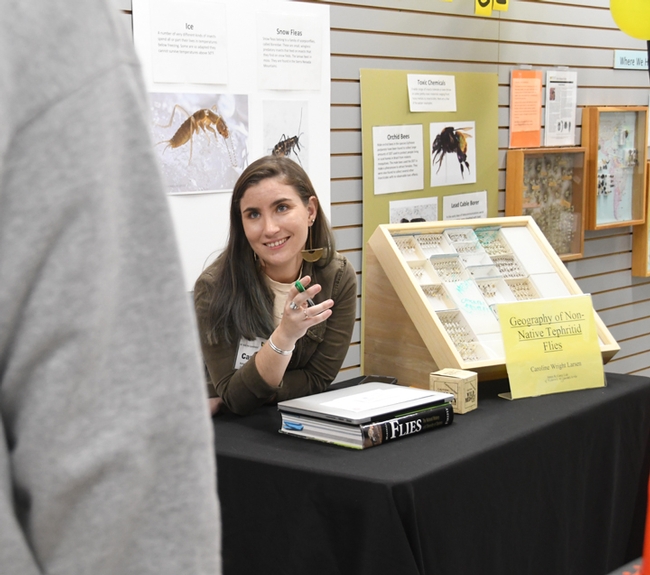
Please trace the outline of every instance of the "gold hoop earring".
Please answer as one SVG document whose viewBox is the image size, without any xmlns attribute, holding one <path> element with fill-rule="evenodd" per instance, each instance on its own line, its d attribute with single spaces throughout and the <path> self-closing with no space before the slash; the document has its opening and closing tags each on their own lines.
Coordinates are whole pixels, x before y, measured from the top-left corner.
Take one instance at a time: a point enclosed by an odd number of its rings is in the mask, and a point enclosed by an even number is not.
<svg viewBox="0 0 650 575">
<path fill-rule="evenodd" d="M 304 249 L 301 251 L 302 259 L 307 262 L 312 263 L 316 262 L 322 258 L 324 252 L 324 248 L 313 248 L 312 241 L 312 226 L 315 220 L 311 220 L 309 227 L 309 249 Z"/>
</svg>

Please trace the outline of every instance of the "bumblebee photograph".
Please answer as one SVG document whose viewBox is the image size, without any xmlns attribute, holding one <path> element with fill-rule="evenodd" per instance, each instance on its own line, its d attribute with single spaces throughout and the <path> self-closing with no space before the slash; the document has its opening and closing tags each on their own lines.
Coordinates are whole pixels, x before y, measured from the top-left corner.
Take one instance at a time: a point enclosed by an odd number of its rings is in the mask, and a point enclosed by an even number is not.
<svg viewBox="0 0 650 575">
<path fill-rule="evenodd" d="M 198 193 L 212 191 L 231 191 L 237 179 L 248 162 L 248 97 L 243 95 L 213 94 L 151 93 L 150 97 L 152 110 L 152 138 L 160 159 L 162 170 L 169 193 Z"/>
<path fill-rule="evenodd" d="M 446 122 L 430 123 L 431 153 L 431 187 L 472 183 L 476 183 L 476 150 L 475 141 L 476 137 L 475 122 L 471 121 L 451 123 Z"/>
</svg>

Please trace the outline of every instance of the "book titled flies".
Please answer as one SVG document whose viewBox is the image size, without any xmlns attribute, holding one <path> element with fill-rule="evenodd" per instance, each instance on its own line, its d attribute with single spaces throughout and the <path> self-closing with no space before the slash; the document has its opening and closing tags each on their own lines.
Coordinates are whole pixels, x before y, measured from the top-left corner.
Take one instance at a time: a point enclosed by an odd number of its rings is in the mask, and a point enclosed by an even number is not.
<svg viewBox="0 0 650 575">
<path fill-rule="evenodd" d="M 388 442 L 451 424 L 454 418 L 453 406 L 449 403 L 444 403 L 433 406 L 400 414 L 394 414 L 387 419 L 360 424 L 353 424 L 322 419 L 296 413 L 282 412 L 282 424 L 281 433 L 335 444 L 350 448 L 363 449 L 376 446 Z"/>
<path fill-rule="evenodd" d="M 363 449 L 448 424 L 453 421 L 452 394 L 444 392 L 402 386 L 385 380 L 397 381 L 393 379 L 379 376 L 367 376 L 360 384 L 341 387 L 312 395 L 278 402 L 278 408 L 282 416 L 281 433 L 327 442 L 358 449 Z"/>
</svg>

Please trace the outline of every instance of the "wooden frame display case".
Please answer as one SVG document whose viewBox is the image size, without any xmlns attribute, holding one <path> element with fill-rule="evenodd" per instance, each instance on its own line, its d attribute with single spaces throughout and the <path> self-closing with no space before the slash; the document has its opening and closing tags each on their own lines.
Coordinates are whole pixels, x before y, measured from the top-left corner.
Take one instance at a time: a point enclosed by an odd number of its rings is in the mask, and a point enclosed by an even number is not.
<svg viewBox="0 0 650 575">
<path fill-rule="evenodd" d="M 639 277 L 650 277 L 650 218 L 646 212 L 646 220 L 644 224 L 633 228 L 632 266 L 632 275 Z M 650 190 L 650 160 L 646 165 L 646 197 Z M 646 207 L 650 210 L 650 204 Z"/>
<path fill-rule="evenodd" d="M 647 155 L 647 107 L 588 107 L 583 109 L 582 120 L 582 145 L 587 149 L 587 196 L 586 229 L 595 230 L 643 224 L 646 216 L 645 176 Z"/>
<path fill-rule="evenodd" d="M 365 248 L 363 366 L 364 373 L 382 373 L 397 377 L 401 384 L 428 388 L 430 373 L 446 367 L 475 371 L 480 381 L 506 377 L 505 353 L 496 308 L 497 303 L 531 299 L 541 299 L 582 294 L 581 290 L 549 243 L 531 216 L 401 224 L 379 225 Z M 594 312 L 603 361 L 608 362 L 620 348 L 598 315 Z"/>
<path fill-rule="evenodd" d="M 574 260 L 582 257 L 584 246 L 584 232 L 585 148 L 544 148 L 509 150 L 507 154 L 506 189 L 506 216 L 528 215 L 534 219 L 562 261 Z"/>
</svg>

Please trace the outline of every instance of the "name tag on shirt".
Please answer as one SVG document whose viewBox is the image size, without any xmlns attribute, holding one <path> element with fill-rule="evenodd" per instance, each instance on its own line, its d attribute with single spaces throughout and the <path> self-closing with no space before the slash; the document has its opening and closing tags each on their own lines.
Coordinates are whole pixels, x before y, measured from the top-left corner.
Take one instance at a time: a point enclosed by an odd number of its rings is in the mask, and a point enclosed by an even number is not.
<svg viewBox="0 0 650 575">
<path fill-rule="evenodd" d="M 254 340 L 248 340 L 241 338 L 234 364 L 234 369 L 238 369 L 245 365 L 252 356 L 258 351 L 259 351 L 266 342 L 267 340 L 259 337 Z"/>
</svg>

